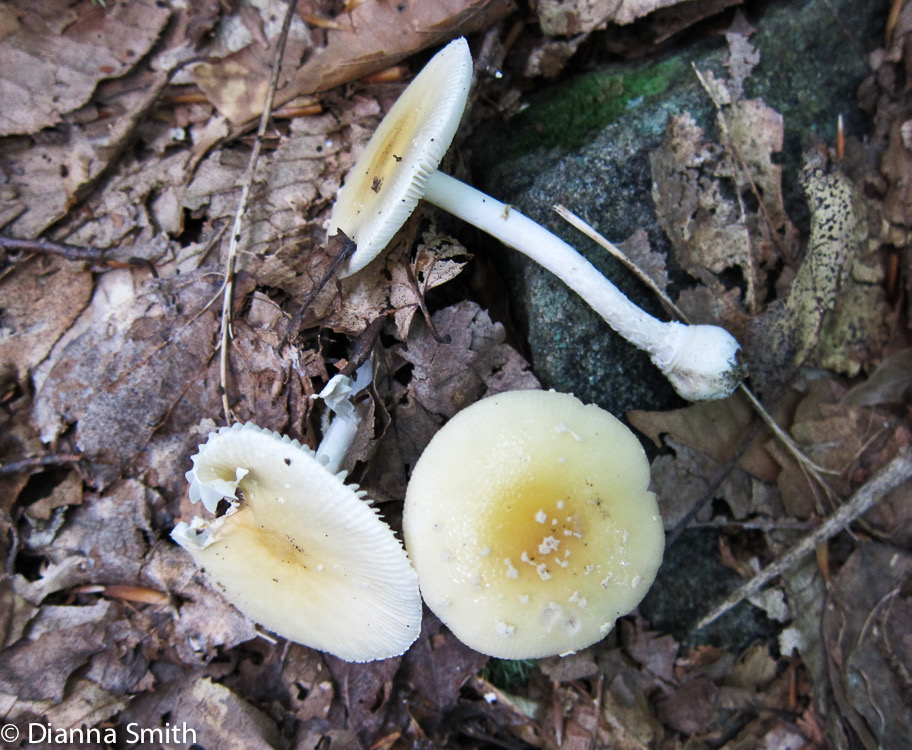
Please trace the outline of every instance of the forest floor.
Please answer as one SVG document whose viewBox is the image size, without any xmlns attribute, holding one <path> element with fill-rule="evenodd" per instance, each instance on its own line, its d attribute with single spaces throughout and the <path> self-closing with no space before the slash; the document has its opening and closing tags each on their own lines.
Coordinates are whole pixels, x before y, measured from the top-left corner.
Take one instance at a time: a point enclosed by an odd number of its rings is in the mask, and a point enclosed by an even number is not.
<svg viewBox="0 0 912 750">
<path fill-rule="evenodd" d="M 4 747 L 405 748 L 901 748 L 912 732 L 912 518 L 909 311 L 912 149 L 907 86 L 912 3 L 896 0 L 857 103 L 869 118 L 870 132 L 819 143 L 803 176 L 811 223 L 801 232 L 790 221 L 777 162 L 783 122 L 763 101 L 742 96 L 756 56 L 737 0 L 542 1 L 517 9 L 510 0 L 453 0 L 395 5 L 381 0 L 302 0 L 289 30 L 269 126 L 256 141 L 286 7 L 282 2 L 14 1 L 0 5 L 0 660 L 0 741 Z M 355 664 L 270 635 L 229 604 L 169 536 L 176 523 L 202 513 L 189 499 L 185 475 L 198 445 L 226 421 L 250 421 L 316 447 L 322 410 L 314 397 L 331 377 L 371 357 L 376 378 L 364 405 L 368 416 L 344 465 L 397 531 L 410 468 L 446 419 L 487 394 L 540 386 L 509 325 L 484 310 L 471 246 L 436 229 L 433 210 L 421 206 L 381 259 L 345 280 L 333 276 L 339 245 L 326 241 L 323 225 L 355 155 L 433 48 L 466 34 L 477 57 L 472 119 L 511 116 L 528 91 L 559 80 L 607 25 L 618 50 L 638 59 L 662 48 L 680 32 L 728 33 L 728 78 L 704 75 L 703 85 L 720 112 L 715 144 L 684 116 L 675 120 L 655 161 L 658 192 L 678 198 L 655 207 L 665 229 L 675 231 L 683 204 L 703 209 L 678 263 L 696 282 L 677 302 L 686 310 L 709 309 L 744 339 L 752 386 L 769 401 L 780 435 L 762 423 L 745 394 L 675 410 L 624 415 L 646 440 L 662 446 L 651 472 L 669 535 L 683 522 L 719 530 L 720 560 L 746 583 L 778 561 L 777 577 L 748 596 L 777 632 L 738 650 L 682 642 L 634 611 L 605 640 L 573 655 L 528 662 L 491 659 L 467 648 L 427 610 L 420 637 L 402 657 Z M 226 257 L 236 242 L 229 346 L 220 348 Z M 661 288 L 667 284 L 664 260 L 635 241 L 624 246 Z M 723 182 L 754 198 L 746 208 L 724 193 Z M 728 289 L 719 273 L 734 266 L 743 283 Z M 250 191 L 238 234 L 231 229 L 245 190 Z M 834 515 L 853 502 L 867 512 L 860 518 Z M 802 540 L 809 554 L 780 562 Z M 253 173 L 247 169 L 256 144 L 263 145 Z"/>
</svg>

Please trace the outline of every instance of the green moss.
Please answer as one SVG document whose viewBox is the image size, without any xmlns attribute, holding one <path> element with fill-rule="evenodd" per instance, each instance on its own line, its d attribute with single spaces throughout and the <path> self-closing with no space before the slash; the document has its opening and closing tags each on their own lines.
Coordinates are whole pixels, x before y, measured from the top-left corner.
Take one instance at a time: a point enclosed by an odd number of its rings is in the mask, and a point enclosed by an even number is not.
<svg viewBox="0 0 912 750">
<path fill-rule="evenodd" d="M 573 150 L 583 146 L 591 133 L 636 110 L 639 105 L 664 93 L 686 69 L 680 60 L 674 59 L 622 72 L 597 71 L 582 75 L 531 97 L 530 106 L 514 118 L 511 124 L 512 151 L 511 156 L 543 148 L 564 147 Z"/>
<path fill-rule="evenodd" d="M 503 690 L 514 691 L 526 685 L 537 662 L 531 659 L 517 660 L 506 660 L 490 658 L 483 672 L 483 676 L 493 685 Z"/>
</svg>

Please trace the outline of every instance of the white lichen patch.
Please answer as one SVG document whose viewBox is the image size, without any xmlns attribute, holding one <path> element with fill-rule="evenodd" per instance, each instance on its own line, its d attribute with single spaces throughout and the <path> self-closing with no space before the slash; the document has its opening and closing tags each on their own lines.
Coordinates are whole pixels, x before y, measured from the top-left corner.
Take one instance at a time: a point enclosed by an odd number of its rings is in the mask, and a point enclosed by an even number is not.
<svg viewBox="0 0 912 750">
<path fill-rule="evenodd" d="M 544 581 L 549 580 L 552 576 L 548 569 L 546 564 L 542 563 L 536 566 L 536 571 L 543 582 Z"/>
<path fill-rule="evenodd" d="M 515 631 L 515 626 L 500 620 L 495 620 L 494 628 L 497 635 L 503 637 L 510 637 L 514 635 Z"/>
<path fill-rule="evenodd" d="M 506 577 L 512 579 L 517 579 L 519 575 L 518 569 L 514 566 L 509 558 L 504 560 L 506 568 Z"/>
<path fill-rule="evenodd" d="M 535 520 L 540 524 L 546 523 L 547 519 L 547 515 L 543 509 L 540 509 L 535 516 Z"/>
</svg>

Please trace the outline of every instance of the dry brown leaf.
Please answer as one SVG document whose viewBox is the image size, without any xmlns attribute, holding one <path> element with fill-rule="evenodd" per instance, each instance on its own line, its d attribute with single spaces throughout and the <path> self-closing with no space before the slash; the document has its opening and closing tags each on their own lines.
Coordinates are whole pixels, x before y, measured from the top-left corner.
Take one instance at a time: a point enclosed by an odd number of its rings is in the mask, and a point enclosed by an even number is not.
<svg viewBox="0 0 912 750">
<path fill-rule="evenodd" d="M 434 615 L 426 610 L 420 636 L 403 658 L 402 665 L 402 676 L 409 688 L 408 712 L 432 737 L 444 731 L 446 719 L 460 701 L 460 688 L 471 678 L 479 673 L 489 658 L 470 649 L 459 641 L 440 622 Z"/>
<path fill-rule="evenodd" d="M 443 43 L 453 38 L 487 28 L 514 10 L 513 0 L 439 0 L 433 3 L 426 2 L 393 4 L 377 0 L 365 0 L 348 12 L 335 18 L 339 28 L 326 30 L 326 43 L 314 52 L 305 64 L 296 72 L 292 83 L 287 90 L 279 92 L 280 102 L 304 94 L 327 90 L 341 84 L 387 68 L 420 50 Z"/>
<path fill-rule="evenodd" d="M 14 2 L 13 6 L 18 17 L 14 31 L 8 29 L 0 44 L 0 135 L 31 134 L 58 123 L 61 116 L 86 104 L 101 79 L 120 77 L 132 68 L 145 56 L 162 32 L 172 13 L 168 6 L 149 0 L 132 0 L 107 7 L 84 0 L 74 5 L 63 0 L 53 0 L 43 3 Z M 12 15 L 8 7 L 4 15 L 9 23 Z"/>
<path fill-rule="evenodd" d="M 716 719 L 718 689 L 712 680 L 706 677 L 697 677 L 669 690 L 656 700 L 656 706 L 659 718 L 673 729 L 686 735 L 693 735 L 706 731 Z"/>
<path fill-rule="evenodd" d="M 808 358 L 816 345 L 824 317 L 836 305 L 839 291 L 849 267 L 849 263 L 859 252 L 864 224 L 860 205 L 851 182 L 839 172 L 826 173 L 820 168 L 805 169 L 804 184 L 811 211 L 811 230 L 807 252 L 785 299 L 776 300 L 763 315 L 752 320 L 745 346 L 751 366 L 752 383 L 763 393 L 777 387 Z"/>
<path fill-rule="evenodd" d="M 502 324 L 492 322 L 488 314 L 477 303 L 465 301 L 439 311 L 432 316 L 433 333 L 422 318 L 414 322 L 405 346 L 396 349 L 391 368 L 396 372 L 406 365 L 412 367 L 408 384 L 405 388 L 393 381 L 390 410 L 392 422 L 380 445 L 376 462 L 380 485 L 385 493 L 394 498 L 403 498 L 408 473 L 444 420 L 482 397 L 505 391 L 540 387 L 527 362 L 505 342 L 506 334 Z"/>
<path fill-rule="evenodd" d="M 912 606 L 908 596 L 908 586 L 912 573 L 912 558 L 904 552 L 890 546 L 872 543 L 861 545 L 852 555 L 832 582 L 822 625 L 824 639 L 829 656 L 830 680 L 838 699 L 843 698 L 844 715 L 861 738 L 864 746 L 900 750 L 905 747 L 912 732 L 912 710 L 905 696 L 909 672 L 912 667 L 912 651 L 909 647 Z"/>
<path fill-rule="evenodd" d="M 662 445 L 661 435 L 668 434 L 678 442 L 705 453 L 722 465 L 732 460 L 755 419 L 753 410 L 746 398 L 737 394 L 723 401 L 698 403 L 681 409 L 664 412 L 631 411 L 627 416 L 631 423 L 655 442 L 658 447 Z M 778 466 L 770 457 L 759 439 L 755 439 L 736 465 L 761 481 L 774 481 L 778 474 Z"/>
<path fill-rule="evenodd" d="M 98 244 L 106 248 L 118 241 L 96 242 L 100 234 L 85 239 L 72 234 L 73 230 L 87 221 L 88 215 L 67 216 L 73 205 L 79 203 L 127 146 L 133 144 L 136 131 L 152 106 L 158 99 L 168 81 L 168 72 L 194 51 L 198 38 L 215 20 L 204 3 L 195 3 L 192 10 L 155 10 L 156 5 L 146 0 L 138 0 L 131 4 L 117 5 L 118 9 L 151 7 L 155 15 L 164 12 L 172 21 L 150 60 L 118 79 L 102 82 L 91 94 L 93 99 L 77 109 L 62 116 L 63 122 L 57 127 L 21 137 L 0 140 L 0 149 L 9 183 L 4 189 L 4 210 L 0 211 L 0 225 L 10 224 L 9 232 L 18 237 L 33 238 L 56 222 L 72 225 L 67 233 L 72 244 Z M 130 225 L 116 237 L 131 236 L 131 241 L 151 244 L 152 232 L 143 238 L 131 233 L 132 223 L 128 218 L 143 213 L 144 197 L 133 194 L 119 205 L 118 222 Z M 88 15 L 97 27 L 99 14 L 107 15 L 110 10 L 84 1 L 74 13 Z M 159 124 L 159 129 L 174 138 L 175 129 Z M 108 191 L 109 200 L 118 193 L 114 188 Z M 126 34 L 123 41 L 129 43 L 130 35 Z M 43 44 L 53 45 L 49 37 Z M 145 161 L 139 169 L 150 167 Z M 154 254 L 142 252 L 144 258 Z"/>
<path fill-rule="evenodd" d="M 850 407 L 841 402 L 846 392 L 844 386 L 830 380 L 817 380 L 808 384 L 804 397 L 796 407 L 789 432 L 805 455 L 817 465 L 835 471 L 828 479 L 829 486 L 842 496 L 847 496 L 855 479 L 855 470 L 866 468 L 886 446 L 901 443 L 909 438 L 895 418 L 864 408 Z M 779 446 L 771 442 L 768 446 L 782 467 L 777 481 L 789 518 L 808 518 L 824 509 L 820 491 L 801 466 Z"/>
<path fill-rule="evenodd" d="M 0 694 L 0 710 L 3 714 L 5 721 L 16 724 L 20 737 L 28 737 L 29 724 L 36 723 L 42 727 L 94 727 L 115 715 L 128 704 L 129 699 L 112 696 L 92 681 L 84 678 L 74 677 L 68 683 L 65 697 L 61 700 L 28 701 L 16 696 Z M 35 738 L 40 740 L 43 734 Z"/>
<path fill-rule="evenodd" d="M 615 0 L 535 0 L 534 4 L 538 15 L 538 20 L 543 32 L 548 35 L 573 35 L 592 31 L 608 24 L 626 25 L 659 9 L 677 5 L 687 5 L 693 0 L 626 0 L 622 2 Z"/>
<path fill-rule="evenodd" d="M 488 27 L 515 9 L 514 0 L 438 0 L 432 3 L 389 3 L 382 0 L 364 0 L 334 18 L 332 23 L 314 35 L 323 42 L 312 48 L 310 37 L 290 34 L 284 65 L 290 80 L 279 88 L 276 97 L 276 107 L 302 95 L 324 91 L 386 69 L 422 50 Z M 194 71 L 195 80 L 224 115 L 237 124 L 259 117 L 265 101 L 270 68 L 276 38 L 272 37 L 269 50 L 252 43 L 222 60 L 198 65 Z"/>
<path fill-rule="evenodd" d="M 0 296 L 3 300 L 3 308 L 0 312 L 0 362 L 5 370 L 11 368 L 15 377 L 22 383 L 28 372 L 40 364 L 63 333 L 67 331 L 89 301 L 93 287 L 92 274 L 84 269 L 84 264 L 57 259 L 33 258 L 21 264 L 12 272 L 0 279 Z"/>
<path fill-rule="evenodd" d="M 886 404 L 895 404 L 908 403 L 912 398 L 912 349 L 903 349 L 888 356 L 870 375 L 866 380 L 850 389 L 843 401 L 847 406 L 878 406 Z"/>
<path fill-rule="evenodd" d="M 155 691 L 146 692 L 136 698 L 119 717 L 119 736 L 126 737 L 129 725 L 151 729 L 169 726 L 183 730 L 176 735 L 180 747 L 194 745 L 231 750 L 269 750 L 278 746 L 280 738 L 278 728 L 272 719 L 226 687 L 207 677 L 191 674 L 158 686 Z"/>
<path fill-rule="evenodd" d="M 66 346 L 41 386 L 35 402 L 35 417 L 45 440 L 54 440 L 68 425 L 76 424 L 75 438 L 81 451 L 93 461 L 93 469 L 101 482 L 111 481 L 144 449 L 165 420 L 173 415 L 180 422 L 195 424 L 203 414 L 217 413 L 215 388 L 205 386 L 213 345 L 216 312 L 206 307 L 218 292 L 219 280 L 210 275 L 198 274 L 151 281 L 135 291 L 127 278 L 119 304 L 109 306 L 106 316 L 92 322 L 87 330 Z"/>
<path fill-rule="evenodd" d="M 64 697 L 65 684 L 72 673 L 86 664 L 91 656 L 104 650 L 105 644 L 94 623 L 43 633 L 32 640 L 21 640 L 0 652 L 0 691 L 19 696 L 22 700 L 33 701 L 48 700 L 59 703 Z"/>
<path fill-rule="evenodd" d="M 240 3 L 234 14 L 227 16 L 217 28 L 209 48 L 207 59 L 192 66 L 189 71 L 189 76 L 223 116 L 233 123 L 242 123 L 259 115 L 266 100 L 279 34 L 288 6 L 278 0 L 269 2 Z M 311 53 L 313 46 L 307 25 L 295 14 L 290 24 L 281 65 L 279 87 L 285 85 L 292 74 Z"/>
<path fill-rule="evenodd" d="M 208 663 L 222 648 L 226 650 L 257 637 L 255 626 L 210 586 L 186 552 L 171 543 L 158 544 L 152 549 L 143 568 L 141 581 L 159 590 L 166 591 L 175 598 L 175 606 L 168 611 L 168 617 L 161 618 L 156 624 L 160 631 L 160 638 L 169 660 L 187 665 L 198 666 Z"/>
</svg>

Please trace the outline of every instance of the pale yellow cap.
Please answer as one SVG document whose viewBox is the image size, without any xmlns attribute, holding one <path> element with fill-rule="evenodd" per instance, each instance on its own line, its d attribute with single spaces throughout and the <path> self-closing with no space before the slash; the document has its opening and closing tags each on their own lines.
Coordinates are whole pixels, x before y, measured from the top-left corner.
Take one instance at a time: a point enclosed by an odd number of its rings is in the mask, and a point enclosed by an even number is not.
<svg viewBox="0 0 912 750">
<path fill-rule="evenodd" d="M 316 459 L 312 451 L 290 439 L 247 423 L 213 433 L 193 458 L 194 469 L 187 476 L 191 483 L 191 499 L 213 499 L 217 493 L 232 503 L 227 514 L 211 520 L 196 518 L 189 524 L 180 522 L 171 535 L 188 552 L 214 586 L 247 617 L 281 636 L 350 661 L 362 662 L 401 655 L 418 636 L 421 622 L 421 601 L 414 571 L 399 541 L 377 514 L 339 474 L 331 474 Z"/>
<path fill-rule="evenodd" d="M 348 175 L 338 194 L 328 225 L 328 235 L 333 236 L 339 228 L 358 246 L 341 276 L 351 275 L 366 265 L 383 250 L 414 209 L 423 195 L 425 182 L 437 168 L 456 132 L 465 108 L 472 77 L 473 64 L 468 45 L 463 37 L 449 44 L 434 56 L 409 85 L 386 115 Z"/>
<path fill-rule="evenodd" d="M 536 658 L 576 651 L 603 639 L 617 619 L 637 606 L 654 580 L 663 555 L 664 531 L 654 494 L 648 490 L 651 469 L 637 437 L 609 412 L 554 391 L 513 391 L 489 397 L 460 412 L 437 433 L 417 463 L 408 488 L 403 521 L 407 549 L 416 568 L 424 601 L 458 638 L 473 649 L 500 658 Z"/>
</svg>

